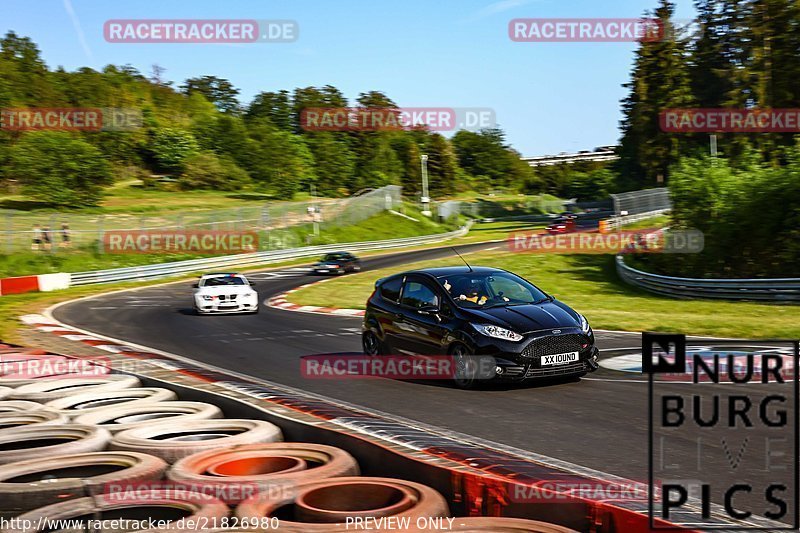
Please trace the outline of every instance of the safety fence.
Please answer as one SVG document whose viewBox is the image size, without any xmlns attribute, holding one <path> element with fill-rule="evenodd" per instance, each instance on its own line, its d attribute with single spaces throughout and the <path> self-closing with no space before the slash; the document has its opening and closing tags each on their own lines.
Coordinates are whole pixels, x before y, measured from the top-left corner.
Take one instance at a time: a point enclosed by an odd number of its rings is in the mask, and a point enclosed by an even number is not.
<svg viewBox="0 0 800 533">
<path fill-rule="evenodd" d="M 622 256 L 616 256 L 616 269 L 619 276 L 626 283 L 654 293 L 677 298 L 692 298 L 786 302 L 800 302 L 800 278 L 764 279 L 702 279 L 673 277 L 646 272 L 633 268 L 626 264 Z"/>
<path fill-rule="evenodd" d="M 264 249 L 292 247 L 301 244 L 297 232 L 292 230 L 305 225 L 309 226 L 309 232 L 358 223 L 382 211 L 400 206 L 402 189 L 398 186 L 387 186 L 344 199 L 312 198 L 303 202 L 267 202 L 228 208 L 213 207 L 215 202 L 227 202 L 225 198 L 208 196 L 209 208 L 185 208 L 178 205 L 173 209 L 152 205 L 148 211 L 119 213 L 33 213 L 11 209 L 0 209 L 0 254 L 10 254 L 30 250 L 45 253 L 66 253 L 73 249 L 98 246 L 101 251 L 106 232 L 222 231 L 260 231 Z"/>
<path fill-rule="evenodd" d="M 671 209 L 672 205 L 667 188 L 653 188 L 614 194 L 610 194 L 612 199 L 616 216 L 626 216 L 667 210 Z"/>
</svg>

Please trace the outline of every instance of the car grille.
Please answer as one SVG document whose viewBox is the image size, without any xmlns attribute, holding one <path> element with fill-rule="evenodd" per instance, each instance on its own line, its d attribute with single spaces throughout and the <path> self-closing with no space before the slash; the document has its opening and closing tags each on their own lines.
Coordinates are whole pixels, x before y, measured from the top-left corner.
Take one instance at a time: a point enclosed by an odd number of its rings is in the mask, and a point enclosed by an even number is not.
<svg viewBox="0 0 800 533">
<path fill-rule="evenodd" d="M 237 296 L 238 295 L 235 294 L 231 295 L 220 295 L 219 298 L 220 301 L 232 300 L 236 300 Z"/>
<path fill-rule="evenodd" d="M 528 344 L 524 349 L 521 355 L 526 358 L 540 357 L 546 355 L 550 355 L 582 351 L 582 346 L 586 341 L 586 337 L 579 334 L 566 334 L 564 335 L 552 335 L 543 337 Z"/>
</svg>

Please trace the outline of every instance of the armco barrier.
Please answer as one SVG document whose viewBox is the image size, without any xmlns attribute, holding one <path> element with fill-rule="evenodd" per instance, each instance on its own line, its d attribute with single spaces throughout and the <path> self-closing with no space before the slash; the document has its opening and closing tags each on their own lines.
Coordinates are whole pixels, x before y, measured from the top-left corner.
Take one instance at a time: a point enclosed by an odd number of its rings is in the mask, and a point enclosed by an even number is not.
<svg viewBox="0 0 800 533">
<path fill-rule="evenodd" d="M 452 232 L 415 237 L 366 242 L 344 243 L 250 253 L 133 267 L 75 273 L 71 274 L 70 286 L 154 279 L 179 275 L 201 270 L 232 267 L 245 267 L 319 255 L 343 249 L 350 251 L 375 250 L 395 248 L 433 243 L 465 235 L 469 229 L 469 224 Z"/>
<path fill-rule="evenodd" d="M 696 298 L 734 300 L 747 300 L 781 302 L 800 302 L 800 278 L 766 279 L 704 279 L 672 277 L 645 272 L 626 265 L 622 256 L 616 256 L 616 269 L 619 276 L 626 283 L 654 293 L 677 298 Z"/>
<path fill-rule="evenodd" d="M 59 273 L 54 274 L 49 274 L 26 276 L 15 277 L 0 279 L 0 295 L 22 294 L 23 293 L 40 291 L 44 292 L 66 288 L 69 286 L 70 279 L 69 274 Z"/>
</svg>

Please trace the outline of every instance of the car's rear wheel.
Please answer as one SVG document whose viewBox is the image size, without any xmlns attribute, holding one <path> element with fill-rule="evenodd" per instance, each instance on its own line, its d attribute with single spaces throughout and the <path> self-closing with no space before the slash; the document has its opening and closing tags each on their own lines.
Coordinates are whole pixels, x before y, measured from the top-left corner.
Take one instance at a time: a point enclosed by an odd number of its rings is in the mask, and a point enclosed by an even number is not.
<svg viewBox="0 0 800 533">
<path fill-rule="evenodd" d="M 367 355 L 375 356 L 386 355 L 386 349 L 385 345 L 372 330 L 362 333 L 362 344 L 363 352 Z"/>
</svg>

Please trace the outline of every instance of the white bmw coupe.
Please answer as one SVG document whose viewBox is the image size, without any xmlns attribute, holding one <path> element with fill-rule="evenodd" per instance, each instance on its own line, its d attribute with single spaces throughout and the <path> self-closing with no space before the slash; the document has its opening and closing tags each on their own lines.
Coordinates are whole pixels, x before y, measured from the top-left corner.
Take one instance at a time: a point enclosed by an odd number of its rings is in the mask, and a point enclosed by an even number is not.
<svg viewBox="0 0 800 533">
<path fill-rule="evenodd" d="M 197 314 L 230 313 L 259 313 L 259 301 L 257 292 L 251 287 L 255 284 L 246 279 L 244 275 L 233 273 L 215 273 L 201 276 L 199 282 L 194 284 L 193 306 Z"/>
</svg>

